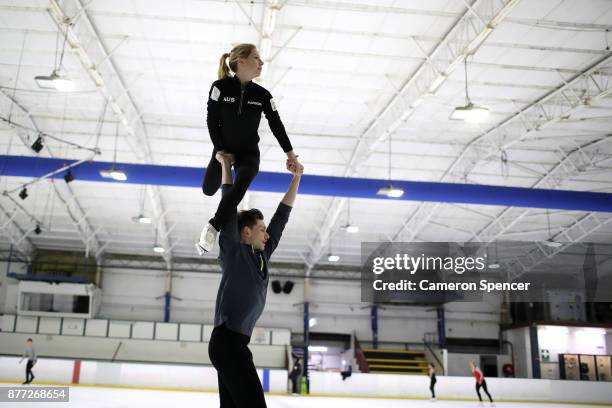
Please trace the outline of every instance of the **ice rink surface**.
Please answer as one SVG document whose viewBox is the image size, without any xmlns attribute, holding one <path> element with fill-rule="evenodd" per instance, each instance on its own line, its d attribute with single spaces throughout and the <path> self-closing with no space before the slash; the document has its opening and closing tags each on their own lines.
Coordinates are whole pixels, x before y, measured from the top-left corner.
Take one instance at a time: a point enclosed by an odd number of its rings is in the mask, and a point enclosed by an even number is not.
<svg viewBox="0 0 612 408">
<path fill-rule="evenodd" d="M 31 402 L 26 404 L 20 403 L 0 403 L 0 406 L 31 407 L 39 407 L 43 408 L 58 407 L 85 408 L 129 408 L 137 407 L 150 408 L 173 408 L 177 407 L 186 408 L 215 408 L 219 406 L 217 393 L 211 392 L 173 391 L 130 389 L 99 387 L 78 386 L 70 388 L 70 403 Z M 402 407 L 419 408 L 475 408 L 480 407 L 475 395 L 474 401 L 455 401 L 439 400 L 434 402 L 427 400 L 360 398 L 348 398 L 305 396 L 295 396 L 265 395 L 268 408 L 398 408 Z M 495 406 L 501 408 L 562 408 L 592 407 L 595 405 L 579 404 L 569 404 L 506 402 L 496 402 Z M 21 386 L 17 384 L 2 383 L 0 387 Z M 481 405 L 485 407 L 491 406 L 488 402 Z"/>
</svg>

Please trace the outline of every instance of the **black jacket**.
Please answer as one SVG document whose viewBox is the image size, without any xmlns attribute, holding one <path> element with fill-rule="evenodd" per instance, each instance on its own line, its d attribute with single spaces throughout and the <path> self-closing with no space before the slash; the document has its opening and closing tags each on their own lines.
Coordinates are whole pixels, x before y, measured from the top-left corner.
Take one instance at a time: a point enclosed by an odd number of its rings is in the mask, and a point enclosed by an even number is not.
<svg viewBox="0 0 612 408">
<path fill-rule="evenodd" d="M 262 111 L 266 116 L 272 132 L 279 142 L 284 152 L 292 151 L 292 147 L 271 95 L 265 88 L 251 81 L 247 82 L 243 88 L 239 79 L 235 76 L 215 81 L 211 87 L 207 104 L 207 125 L 211 139 L 216 150 L 224 150 L 232 152 L 257 150 L 259 139 L 258 130 Z"/>
</svg>

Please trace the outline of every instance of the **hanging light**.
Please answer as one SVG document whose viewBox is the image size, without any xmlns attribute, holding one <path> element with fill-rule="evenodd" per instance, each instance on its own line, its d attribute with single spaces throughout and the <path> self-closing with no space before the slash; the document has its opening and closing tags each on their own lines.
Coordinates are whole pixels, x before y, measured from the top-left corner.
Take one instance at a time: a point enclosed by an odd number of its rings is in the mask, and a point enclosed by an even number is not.
<svg viewBox="0 0 612 408">
<path fill-rule="evenodd" d="M 118 134 L 118 124 L 117 122 L 116 127 L 113 162 L 110 168 L 106 170 L 100 170 L 100 174 L 103 178 L 107 178 L 112 179 L 116 181 L 126 181 L 128 177 L 126 173 L 120 169 L 116 168 L 117 144 Z"/>
<path fill-rule="evenodd" d="M 155 243 L 153 247 L 153 251 L 156 253 L 162 254 L 166 252 L 165 248 L 158 243 L 158 229 L 156 228 L 155 232 L 155 236 L 154 241 Z"/>
<path fill-rule="evenodd" d="M 71 92 L 75 90 L 75 83 L 69 78 L 60 74 L 58 70 L 55 70 L 48 76 L 41 75 L 34 78 L 40 88 L 45 89 L 54 89 L 60 92 Z"/>
<path fill-rule="evenodd" d="M 379 189 L 376 194 L 378 195 L 385 196 L 391 198 L 398 198 L 404 195 L 404 190 L 400 188 L 393 186 L 391 182 L 391 139 L 391 133 L 389 133 L 388 136 L 389 141 L 388 146 L 388 185 Z"/>
<path fill-rule="evenodd" d="M 562 246 L 562 243 L 554 241 L 551 237 L 544 242 L 544 244 L 552 248 L 558 248 Z"/>
<path fill-rule="evenodd" d="M 34 230 L 35 234 L 38 235 L 42 232 L 42 230 L 39 224 L 37 224 Z"/>
<path fill-rule="evenodd" d="M 100 173 L 101 177 L 115 180 L 116 181 L 126 181 L 127 179 L 127 174 L 123 171 L 119 169 L 116 168 L 114 163 L 113 163 L 110 168 L 105 170 L 101 170 Z"/>
<path fill-rule="evenodd" d="M 470 103 L 465 106 L 456 107 L 451 114 L 450 119 L 455 120 L 461 120 L 470 123 L 481 123 L 485 122 L 488 118 L 489 114 L 489 109 L 483 106 L 478 106 Z"/>
<path fill-rule="evenodd" d="M 404 190 L 400 188 L 394 187 L 393 185 L 389 184 L 388 186 L 380 188 L 377 192 L 377 195 L 388 196 L 386 197 L 393 198 L 398 198 L 404 195 Z"/>
<path fill-rule="evenodd" d="M 151 224 L 152 220 L 151 218 L 143 215 L 144 211 L 144 191 L 146 188 L 146 186 L 143 186 L 143 191 L 141 197 L 139 198 L 140 204 L 139 215 L 135 217 L 132 217 L 132 221 L 142 224 Z"/>
<path fill-rule="evenodd" d="M 141 224 L 151 224 L 152 221 L 150 217 L 147 217 L 141 214 L 136 217 L 133 217 L 132 220 Z"/>
<path fill-rule="evenodd" d="M 496 241 L 494 242 L 495 246 L 495 261 L 489 264 L 488 267 L 489 269 L 494 270 L 499 269 L 501 266 L 499 262 L 498 246 L 498 242 Z"/>
<path fill-rule="evenodd" d="M 330 253 L 328 256 L 328 261 L 330 262 L 334 262 L 334 263 L 339 261 L 340 259 L 341 258 L 337 255 Z"/>
<path fill-rule="evenodd" d="M 545 245 L 552 248 L 558 248 L 562 246 L 562 243 L 558 242 L 555 241 L 551 233 L 549 211 L 550 210 L 546 209 L 547 220 L 548 234 L 549 238 L 545 241 L 544 242 Z"/>
<path fill-rule="evenodd" d="M 352 233 L 350 234 L 358 233 L 359 231 L 359 227 L 356 225 L 346 225 L 345 228 L 347 233 Z"/>
<path fill-rule="evenodd" d="M 350 197 L 347 202 L 347 220 L 346 224 L 340 227 L 340 228 L 344 230 L 348 233 L 354 234 L 359 232 L 359 227 L 356 225 L 351 224 L 350 207 Z"/>
<path fill-rule="evenodd" d="M 28 197 L 27 188 L 24 186 L 20 193 L 19 192 L 19 197 L 23 200 L 24 200 Z"/>
<path fill-rule="evenodd" d="M 465 106 L 461 106 L 455 107 L 450 116 L 450 120 L 459 120 L 471 123 L 483 123 L 488 119 L 489 113 L 489 109 L 483 106 L 479 106 L 472 103 L 469 96 L 468 87 L 467 60 L 467 56 L 464 60 L 465 74 L 465 82 L 466 104 Z"/>
</svg>

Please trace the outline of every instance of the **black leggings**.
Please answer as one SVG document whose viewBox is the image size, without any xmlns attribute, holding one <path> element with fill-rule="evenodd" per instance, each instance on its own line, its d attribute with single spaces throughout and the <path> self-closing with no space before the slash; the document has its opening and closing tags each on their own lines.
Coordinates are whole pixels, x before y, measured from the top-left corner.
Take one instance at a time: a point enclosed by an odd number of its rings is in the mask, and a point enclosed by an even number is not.
<svg viewBox="0 0 612 408">
<path fill-rule="evenodd" d="M 477 381 L 476 386 L 476 390 L 479 400 L 482 401 L 480 391 L 481 386 L 487 395 L 491 403 L 493 403 L 493 400 L 490 394 L 487 389 L 486 381 L 483 379 L 481 383 L 479 384 Z"/>
<path fill-rule="evenodd" d="M 433 377 L 432 375 L 430 383 L 430 388 L 429 388 L 431 392 L 432 396 L 432 398 L 435 398 L 435 390 L 434 388 L 437 381 L 434 375 Z"/>
<path fill-rule="evenodd" d="M 217 231 L 221 230 L 228 220 L 236 210 L 240 202 L 244 197 L 251 183 L 258 173 L 260 160 L 260 153 L 257 151 L 232 152 L 236 158 L 234 165 L 236 176 L 232 186 L 222 197 L 214 216 L 209 222 Z M 204 194 L 211 196 L 215 194 L 221 185 L 222 177 L 222 167 L 215 157 L 217 150 L 213 150 L 212 157 L 206 170 L 202 187 Z"/>
<path fill-rule="evenodd" d="M 208 348 L 209 356 L 218 373 L 220 408 L 266 408 L 265 400 L 262 386 L 252 359 L 252 355 L 247 346 L 251 337 L 227 329 L 223 323 L 222 325 L 214 328 L 211 337 Z"/>
<path fill-rule="evenodd" d="M 34 363 L 32 360 L 28 360 L 26 366 L 26 382 L 30 382 L 33 380 L 34 376 L 32 370 Z"/>
</svg>

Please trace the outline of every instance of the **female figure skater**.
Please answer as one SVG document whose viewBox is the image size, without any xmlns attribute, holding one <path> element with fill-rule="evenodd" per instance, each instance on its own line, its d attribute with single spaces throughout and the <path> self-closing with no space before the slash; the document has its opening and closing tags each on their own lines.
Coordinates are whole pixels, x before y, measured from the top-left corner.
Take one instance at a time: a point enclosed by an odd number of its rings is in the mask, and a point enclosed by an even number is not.
<svg viewBox="0 0 612 408">
<path fill-rule="evenodd" d="M 224 53 L 220 60 L 218 75 L 219 79 L 212 84 L 207 104 L 207 126 L 214 147 L 202 186 L 204 194 L 210 196 L 214 195 L 221 185 L 222 167 L 215 157 L 218 152 L 233 157 L 236 176 L 233 186 L 222 197 L 214 216 L 204 228 L 196 247 L 200 256 L 212 249 L 219 231 L 227 222 L 232 213 L 244 196 L 250 184 L 258 173 L 260 160 L 258 129 L 262 112 L 265 114 L 271 129 L 287 157 L 287 169 L 295 168 L 298 162 L 271 94 L 266 89 L 251 81 L 261 74 L 263 63 L 255 46 L 251 44 L 239 44 L 232 49 L 230 53 Z M 235 73 L 232 77 L 230 70 Z"/>
<path fill-rule="evenodd" d="M 470 367 L 471 371 L 476 380 L 476 390 L 481 406 L 482 404 L 482 400 L 480 392 L 480 388 L 483 388 L 489 399 L 492 407 L 494 404 L 493 400 L 487 388 L 486 382 L 484 378 L 484 374 L 482 372 L 479 367 L 477 367 L 473 361 L 470 361 Z"/>
<path fill-rule="evenodd" d="M 431 394 L 432 396 L 431 401 L 436 401 L 435 390 L 434 388 L 437 381 L 436 378 L 435 371 L 435 367 L 433 363 L 429 363 L 429 367 L 430 387 Z"/>
</svg>

